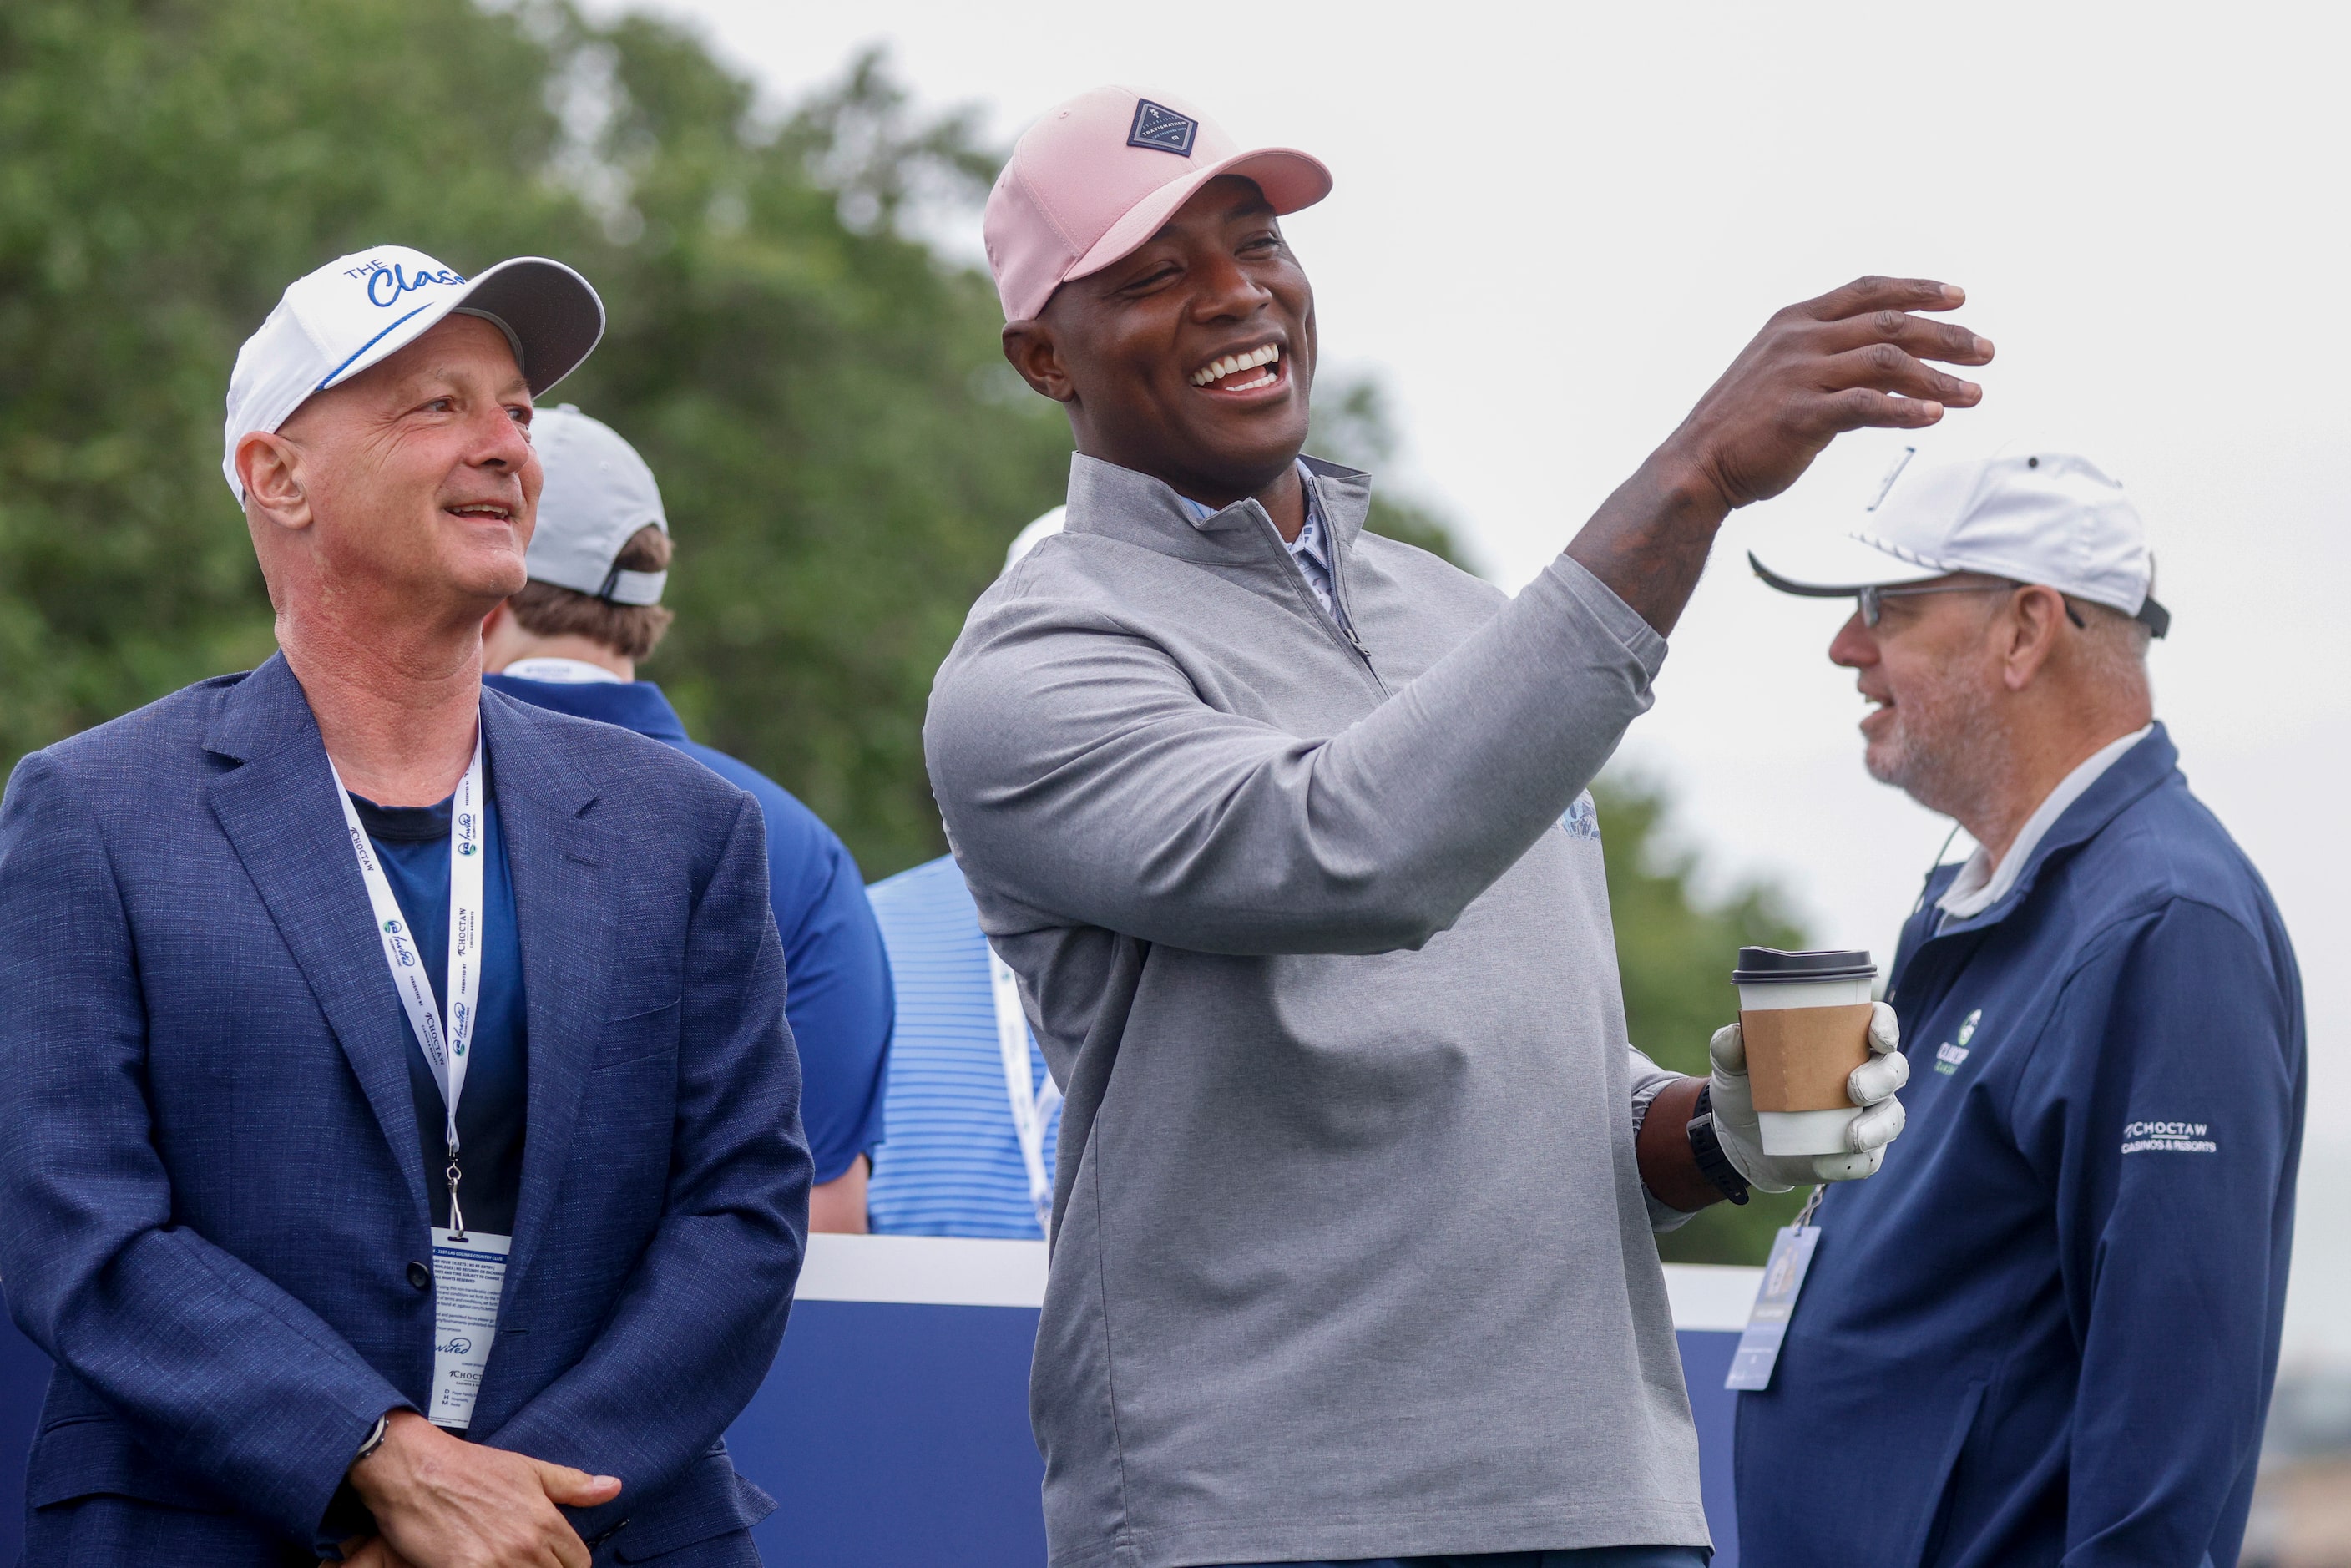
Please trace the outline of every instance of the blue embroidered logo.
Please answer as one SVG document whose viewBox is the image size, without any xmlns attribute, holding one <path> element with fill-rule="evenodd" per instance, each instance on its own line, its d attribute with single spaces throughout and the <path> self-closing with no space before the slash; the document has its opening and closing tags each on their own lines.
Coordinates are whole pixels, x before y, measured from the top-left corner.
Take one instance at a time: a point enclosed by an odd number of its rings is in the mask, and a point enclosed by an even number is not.
<svg viewBox="0 0 2351 1568">
<path fill-rule="evenodd" d="M 1559 821 L 1559 826 L 1573 838 L 1595 843 L 1602 840 L 1593 798 L 1588 790 L 1579 796 L 1568 810 Z"/>
<path fill-rule="evenodd" d="M 423 271 L 411 277 L 398 263 L 388 267 L 377 263 L 366 271 L 365 293 L 370 302 L 381 308 L 391 308 L 405 293 L 437 285 L 462 285 L 466 279 L 451 270 Z"/>
<path fill-rule="evenodd" d="M 1140 99 L 1126 144 L 1133 147 L 1159 151 L 1187 157 L 1191 154 L 1197 128 L 1197 121 L 1149 99 Z"/>
</svg>

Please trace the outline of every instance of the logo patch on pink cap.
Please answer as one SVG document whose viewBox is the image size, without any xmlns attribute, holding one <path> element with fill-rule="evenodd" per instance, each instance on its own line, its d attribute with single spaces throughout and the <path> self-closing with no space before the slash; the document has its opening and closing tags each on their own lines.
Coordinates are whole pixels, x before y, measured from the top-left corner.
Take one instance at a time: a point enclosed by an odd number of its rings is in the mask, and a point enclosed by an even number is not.
<svg viewBox="0 0 2351 1568">
<path fill-rule="evenodd" d="M 1199 122 L 1147 99 L 1140 99 L 1127 141 L 1129 147 L 1151 149 L 1189 157 Z"/>
</svg>

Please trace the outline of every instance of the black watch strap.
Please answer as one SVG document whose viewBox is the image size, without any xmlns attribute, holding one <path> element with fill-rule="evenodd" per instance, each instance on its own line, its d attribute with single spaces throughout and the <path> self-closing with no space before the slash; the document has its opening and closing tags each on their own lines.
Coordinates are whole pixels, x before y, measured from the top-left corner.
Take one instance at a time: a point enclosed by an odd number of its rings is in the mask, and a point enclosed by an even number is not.
<svg viewBox="0 0 2351 1568">
<path fill-rule="evenodd" d="M 1721 1148 L 1711 1106 L 1710 1082 L 1701 1085 L 1687 1131 L 1689 1145 L 1702 1175 L 1733 1205 L 1744 1205 L 1749 1201 L 1750 1186 Z"/>
</svg>

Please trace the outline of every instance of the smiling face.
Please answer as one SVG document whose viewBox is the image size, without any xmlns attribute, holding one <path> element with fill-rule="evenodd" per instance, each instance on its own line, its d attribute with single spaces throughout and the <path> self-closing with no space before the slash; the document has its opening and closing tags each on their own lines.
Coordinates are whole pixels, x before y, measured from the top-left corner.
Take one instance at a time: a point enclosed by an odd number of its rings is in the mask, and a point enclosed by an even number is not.
<svg viewBox="0 0 2351 1568">
<path fill-rule="evenodd" d="M 1286 472 L 1305 441 L 1316 344 L 1311 287 L 1255 183 L 1223 175 L 1205 184 L 1149 241 L 1103 271 L 1062 284 L 1039 318 L 1005 328 L 1006 356 L 1035 389 L 1068 406 L 1080 452 L 1164 480 L 1197 501 L 1218 506 L 1260 492 Z"/>
<path fill-rule="evenodd" d="M 505 333 L 483 319 L 453 314 L 405 348 L 350 381 L 308 399 L 275 435 L 249 435 L 240 444 L 256 536 L 274 592 L 305 583 L 319 592 L 372 591 L 423 615 L 475 616 L 520 589 L 542 473 L 528 439 L 531 397 Z"/>
<path fill-rule="evenodd" d="M 1996 591 L 1938 593 L 1885 599 L 1878 626 L 1867 627 L 1856 611 L 1829 645 L 1832 662 L 1858 671 L 1857 688 L 1873 708 L 1859 724 L 1865 744 L 1865 764 L 1874 779 L 1900 788 L 1932 810 L 1964 818 L 1984 785 L 2006 766 L 2005 732 L 1998 718 L 2004 673 L 1997 633 L 2001 600 Z M 1986 579 L 1956 575 L 1918 586 L 2000 586 Z"/>
</svg>

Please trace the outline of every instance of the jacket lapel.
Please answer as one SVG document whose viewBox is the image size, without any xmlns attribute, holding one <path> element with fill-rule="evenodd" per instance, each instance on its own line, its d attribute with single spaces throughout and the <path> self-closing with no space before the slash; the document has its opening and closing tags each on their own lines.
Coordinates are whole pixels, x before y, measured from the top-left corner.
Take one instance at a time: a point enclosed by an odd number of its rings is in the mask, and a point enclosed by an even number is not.
<svg viewBox="0 0 2351 1568">
<path fill-rule="evenodd" d="M 512 698 L 486 690 L 483 708 L 486 745 L 515 891 L 528 1036 L 528 1123 L 523 1175 L 506 1286 L 511 1297 L 549 1222 L 566 1164 L 605 1006 L 620 901 L 606 881 L 616 870 L 605 833 L 596 822 L 582 818 L 597 797 L 591 783 L 547 731 L 555 723 Z"/>
<path fill-rule="evenodd" d="M 348 1059 L 404 1176 L 420 1216 L 429 1213 L 405 1054 L 412 1048 L 373 925 L 368 895 L 350 843 L 320 736 L 299 685 L 279 653 L 235 687 L 225 699 L 204 745 L 209 751 L 241 762 L 206 786 L 211 809 L 251 878 Z"/>
</svg>

